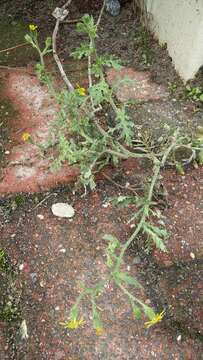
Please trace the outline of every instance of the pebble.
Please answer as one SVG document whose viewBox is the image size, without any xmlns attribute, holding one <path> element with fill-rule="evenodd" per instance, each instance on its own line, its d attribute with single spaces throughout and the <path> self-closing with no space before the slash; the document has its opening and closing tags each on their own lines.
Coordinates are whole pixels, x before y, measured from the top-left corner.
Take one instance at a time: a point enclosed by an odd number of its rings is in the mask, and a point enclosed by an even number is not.
<svg viewBox="0 0 203 360">
<path fill-rule="evenodd" d="M 192 252 L 190 252 L 190 257 L 193 259 L 195 259 L 195 254 Z"/>
<path fill-rule="evenodd" d="M 45 217 L 41 214 L 38 214 L 37 217 L 41 220 L 45 219 L 43 218 Z"/>
<path fill-rule="evenodd" d="M 178 335 L 177 340 L 179 342 L 180 342 L 182 337 L 181 335 L 182 334 Z"/>
<path fill-rule="evenodd" d="M 104 203 L 102 206 L 102 207 L 106 208 L 111 204 L 109 203 Z"/>
<path fill-rule="evenodd" d="M 19 270 L 22 271 L 24 267 L 24 264 L 20 264 L 19 266 Z"/>
<path fill-rule="evenodd" d="M 75 212 L 74 208 L 70 205 L 66 203 L 55 203 L 54 205 L 53 203 L 51 210 L 52 208 L 52 213 L 56 216 L 62 218 L 72 218 L 74 216 Z"/>
<path fill-rule="evenodd" d="M 28 339 L 28 335 L 27 328 L 26 320 L 23 320 L 21 323 L 20 327 L 20 331 L 21 339 L 24 340 Z"/>
<path fill-rule="evenodd" d="M 40 287 L 42 287 L 42 288 L 46 285 L 44 281 L 40 281 Z"/>
</svg>

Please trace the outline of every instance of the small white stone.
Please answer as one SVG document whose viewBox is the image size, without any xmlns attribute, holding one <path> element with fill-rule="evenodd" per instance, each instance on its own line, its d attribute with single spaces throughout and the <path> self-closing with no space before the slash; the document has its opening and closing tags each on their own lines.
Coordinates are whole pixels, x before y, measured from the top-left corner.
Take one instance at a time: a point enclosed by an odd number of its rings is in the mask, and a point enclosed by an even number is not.
<svg viewBox="0 0 203 360">
<path fill-rule="evenodd" d="M 28 339 L 28 335 L 27 328 L 26 320 L 23 320 L 21 323 L 20 327 L 20 331 L 21 339 L 24 340 Z"/>
<path fill-rule="evenodd" d="M 64 253 L 66 253 L 66 249 L 65 248 L 61 248 L 59 251 L 59 252 Z"/>
<path fill-rule="evenodd" d="M 74 208 L 70 205 L 66 203 L 56 203 L 52 205 L 52 213 L 56 216 L 62 218 L 70 218 L 74 216 L 75 212 Z"/>
<path fill-rule="evenodd" d="M 58 307 L 57 305 L 55 308 L 55 311 L 59 311 L 60 309 L 59 305 Z"/>
<path fill-rule="evenodd" d="M 41 220 L 45 219 L 43 218 L 45 217 L 41 214 L 38 214 L 37 217 Z"/>
<path fill-rule="evenodd" d="M 193 259 L 195 259 L 195 254 L 192 252 L 190 252 L 190 257 Z"/>
<path fill-rule="evenodd" d="M 179 336 L 178 334 L 177 341 L 180 342 L 182 337 L 181 338 L 181 333 Z"/>
<path fill-rule="evenodd" d="M 104 208 L 106 208 L 111 204 L 109 203 L 105 203 L 101 206 Z"/>
<path fill-rule="evenodd" d="M 10 151 L 6 150 L 5 153 L 7 155 L 11 154 L 10 153 Z"/>
<path fill-rule="evenodd" d="M 22 271 L 24 267 L 24 264 L 20 264 L 19 266 L 19 270 Z"/>
</svg>

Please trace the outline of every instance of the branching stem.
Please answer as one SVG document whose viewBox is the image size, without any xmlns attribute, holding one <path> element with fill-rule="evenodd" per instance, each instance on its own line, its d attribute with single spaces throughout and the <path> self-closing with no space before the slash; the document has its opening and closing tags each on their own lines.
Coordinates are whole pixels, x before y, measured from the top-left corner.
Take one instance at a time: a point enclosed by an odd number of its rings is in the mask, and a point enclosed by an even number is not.
<svg viewBox="0 0 203 360">
<path fill-rule="evenodd" d="M 118 271 L 120 267 L 123 257 L 126 251 L 130 245 L 141 231 L 146 219 L 147 218 L 154 191 L 154 188 L 159 176 L 161 167 L 164 166 L 165 163 L 169 155 L 175 146 L 176 146 L 177 132 L 174 135 L 173 139 L 170 146 L 167 148 L 163 156 L 161 161 L 160 162 L 157 158 L 153 159 L 155 160 L 154 173 L 150 186 L 147 198 L 146 199 L 146 203 L 143 207 L 143 210 L 141 218 L 135 230 L 123 246 L 116 263 L 115 270 Z"/>
</svg>

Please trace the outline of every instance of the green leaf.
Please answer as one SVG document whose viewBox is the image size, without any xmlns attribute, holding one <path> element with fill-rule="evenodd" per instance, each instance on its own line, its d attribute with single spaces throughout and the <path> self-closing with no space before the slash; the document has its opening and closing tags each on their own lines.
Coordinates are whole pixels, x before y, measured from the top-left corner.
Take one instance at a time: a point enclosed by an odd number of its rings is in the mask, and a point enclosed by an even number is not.
<svg viewBox="0 0 203 360">
<path fill-rule="evenodd" d="M 133 304 L 132 307 L 133 313 L 136 319 L 139 320 L 142 318 L 142 313 L 141 309 Z"/>
<path fill-rule="evenodd" d="M 94 306 L 93 309 L 93 325 L 95 329 L 102 328 L 102 324 L 100 316 L 96 308 L 96 306 Z"/>
<path fill-rule="evenodd" d="M 89 92 L 92 98 L 95 105 L 95 106 L 100 104 L 102 103 L 109 98 L 110 94 L 110 89 L 108 84 L 105 80 L 101 80 L 100 82 L 92 86 L 89 90 Z"/>
<path fill-rule="evenodd" d="M 162 251 L 166 252 L 167 250 L 165 245 L 163 241 L 167 236 L 168 234 L 166 230 L 167 229 L 159 228 L 149 223 L 144 223 L 143 226 L 143 231 L 152 239 L 156 246 L 156 247 Z"/>
<path fill-rule="evenodd" d="M 87 14 L 86 14 L 82 17 L 81 22 L 77 23 L 76 30 L 81 33 L 83 33 L 89 35 L 89 37 L 94 38 L 96 38 L 97 34 L 97 26 L 95 25 L 93 16 L 91 16 Z"/>
<path fill-rule="evenodd" d="M 149 319 L 150 320 L 155 319 L 153 318 L 157 315 L 156 314 L 152 308 L 144 304 L 142 305 L 143 307 L 144 312 Z"/>
<path fill-rule="evenodd" d="M 108 241 L 111 242 L 117 241 L 118 239 L 114 236 L 110 234 L 105 234 L 103 237 L 103 239 Z"/>
<path fill-rule="evenodd" d="M 128 274 L 129 273 L 123 272 L 118 272 L 116 276 L 117 276 L 117 278 L 123 282 L 127 283 L 127 284 L 135 286 L 137 288 L 142 288 L 141 284 L 133 277 Z"/>
<path fill-rule="evenodd" d="M 117 109 L 116 116 L 116 121 L 117 123 L 116 128 L 121 134 L 120 138 L 121 138 L 127 143 L 125 144 L 131 145 L 132 143 L 133 138 L 134 134 L 134 128 L 135 126 L 133 122 L 126 112 L 126 110 L 125 106 L 123 106 L 119 109 Z"/>
<path fill-rule="evenodd" d="M 37 47 L 32 38 L 30 35 L 26 34 L 25 37 L 24 37 L 27 42 L 32 45 L 33 48 L 37 48 Z"/>
<path fill-rule="evenodd" d="M 111 257 L 110 254 L 107 253 L 107 259 L 106 264 L 108 268 L 112 268 L 113 266 L 113 262 Z"/>
<path fill-rule="evenodd" d="M 137 197 L 135 196 L 121 196 L 123 195 L 119 196 L 115 198 L 110 199 L 110 203 L 111 202 L 113 206 L 123 207 L 127 207 L 130 204 L 136 204 L 137 200 Z"/>
<path fill-rule="evenodd" d="M 111 243 L 111 245 L 113 244 L 115 248 L 120 246 L 120 241 L 117 239 L 118 238 L 110 234 L 105 234 L 103 237 L 103 239 Z"/>
<path fill-rule="evenodd" d="M 75 59 L 82 59 L 84 57 L 88 57 L 92 52 L 92 48 L 91 50 L 88 43 L 81 43 L 79 47 L 78 47 L 73 51 L 72 51 L 70 55 Z"/>
<path fill-rule="evenodd" d="M 51 46 L 52 45 L 52 41 L 51 37 L 48 36 L 45 41 L 45 49 L 43 51 L 44 54 L 48 53 L 49 52 L 51 51 L 49 50 L 48 50 Z"/>
<path fill-rule="evenodd" d="M 102 72 L 103 72 L 103 66 L 112 67 L 117 70 L 120 70 L 122 67 L 119 59 L 117 59 L 113 56 L 105 55 L 100 55 L 102 56 L 97 56 L 96 60 L 94 64 L 92 64 L 92 73 L 97 77 L 101 76 Z"/>
<path fill-rule="evenodd" d="M 70 320 L 72 320 L 77 319 L 78 315 L 78 309 L 76 305 L 73 305 L 71 309 L 70 310 L 69 316 Z"/>
</svg>

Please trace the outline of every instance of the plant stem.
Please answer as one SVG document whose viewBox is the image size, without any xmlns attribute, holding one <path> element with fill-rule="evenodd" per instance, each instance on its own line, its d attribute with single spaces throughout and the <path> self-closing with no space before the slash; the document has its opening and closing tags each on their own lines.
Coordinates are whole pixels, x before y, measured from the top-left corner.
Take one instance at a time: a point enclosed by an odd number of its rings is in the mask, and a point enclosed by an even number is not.
<svg viewBox="0 0 203 360">
<path fill-rule="evenodd" d="M 61 74 L 61 76 L 65 83 L 68 88 L 69 91 L 74 91 L 74 88 L 72 84 L 68 78 L 64 70 L 56 50 L 56 39 L 60 24 L 65 18 L 68 14 L 69 13 L 68 10 L 65 16 L 63 12 L 60 18 L 60 16 L 55 16 L 53 12 L 53 14 L 56 19 L 56 22 L 52 36 L 52 40 L 53 54 L 54 59 L 56 63 Z M 72 1 L 73 0 L 69 0 L 62 6 L 61 10 L 65 11 L 66 7 L 69 6 Z"/>
<path fill-rule="evenodd" d="M 129 298 L 129 299 L 134 301 L 138 303 L 139 305 L 143 306 L 145 305 L 141 302 L 143 301 L 141 301 L 131 294 L 125 287 L 118 283 L 117 284 L 121 289 Z"/>
<path fill-rule="evenodd" d="M 165 163 L 170 153 L 175 146 L 176 146 L 177 132 L 175 132 L 173 139 L 170 146 L 167 148 L 163 156 L 161 161 L 159 161 L 156 157 L 154 158 L 155 166 L 154 173 L 149 190 L 145 205 L 143 207 L 142 215 L 140 220 L 135 230 L 123 246 L 119 256 L 117 259 L 116 265 L 115 267 L 115 271 L 118 271 L 120 267 L 123 257 L 127 249 L 142 229 L 144 223 L 148 215 L 149 210 L 153 195 L 155 185 L 157 181 L 160 171 L 161 168 Z"/>
</svg>

